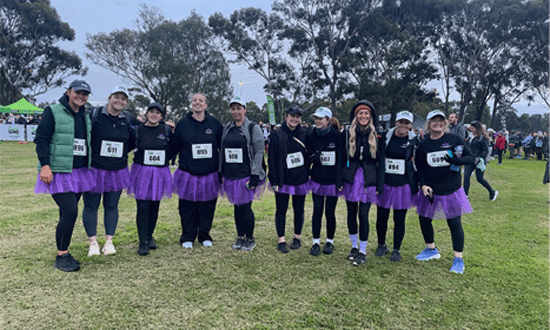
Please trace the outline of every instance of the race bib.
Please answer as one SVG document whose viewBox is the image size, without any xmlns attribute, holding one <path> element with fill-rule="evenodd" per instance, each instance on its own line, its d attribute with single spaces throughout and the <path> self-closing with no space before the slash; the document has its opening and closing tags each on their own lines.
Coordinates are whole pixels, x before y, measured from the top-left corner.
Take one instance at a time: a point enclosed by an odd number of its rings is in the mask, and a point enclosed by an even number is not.
<svg viewBox="0 0 550 330">
<path fill-rule="evenodd" d="M 164 166 L 165 164 L 165 150 L 145 150 L 144 153 L 144 164 L 147 165 Z"/>
<path fill-rule="evenodd" d="M 296 153 L 292 153 L 288 154 L 286 158 L 287 168 L 290 169 L 296 168 L 304 165 L 304 158 L 301 152 L 294 152 Z"/>
<path fill-rule="evenodd" d="M 225 151 L 225 157 L 226 163 L 243 163 L 243 150 L 240 148 L 226 148 Z"/>
<path fill-rule="evenodd" d="M 448 155 L 447 151 L 439 151 L 435 152 L 431 152 L 427 154 L 427 162 L 429 166 L 434 167 L 443 167 L 451 165 L 446 161 L 445 160 L 445 155 Z"/>
<path fill-rule="evenodd" d="M 334 151 L 324 151 L 322 152 L 321 153 L 320 160 L 322 165 L 325 166 L 334 166 L 336 162 L 336 152 Z"/>
<path fill-rule="evenodd" d="M 117 158 L 121 158 L 123 155 L 124 142 L 117 142 L 105 140 L 103 140 L 101 144 L 100 156 L 107 157 Z"/>
<path fill-rule="evenodd" d="M 401 159 L 394 159 L 386 158 L 386 168 L 385 172 L 389 174 L 400 175 L 404 175 L 405 173 L 405 160 Z"/>
<path fill-rule="evenodd" d="M 192 155 L 193 159 L 209 159 L 213 157 L 212 152 L 212 144 L 192 144 Z"/>
<path fill-rule="evenodd" d="M 86 156 L 87 154 L 87 148 L 85 139 L 76 139 L 75 137 L 73 147 L 73 156 Z"/>
</svg>

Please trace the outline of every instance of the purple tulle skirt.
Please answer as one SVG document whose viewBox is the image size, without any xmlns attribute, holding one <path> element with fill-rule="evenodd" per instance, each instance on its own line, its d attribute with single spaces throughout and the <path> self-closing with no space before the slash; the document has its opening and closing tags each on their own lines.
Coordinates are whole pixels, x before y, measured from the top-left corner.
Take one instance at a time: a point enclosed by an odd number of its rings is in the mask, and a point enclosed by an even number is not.
<svg viewBox="0 0 550 330">
<path fill-rule="evenodd" d="M 384 193 L 378 196 L 378 206 L 388 209 L 401 210 L 409 209 L 413 206 L 411 190 L 409 183 L 402 186 L 393 186 L 384 184 Z"/>
<path fill-rule="evenodd" d="M 323 185 L 318 183 L 313 180 L 309 180 L 309 184 L 312 192 L 313 193 L 320 196 L 328 196 L 339 197 L 343 196 L 343 191 L 339 191 L 336 186 L 335 184 L 329 185 Z"/>
<path fill-rule="evenodd" d="M 196 202 L 210 201 L 218 197 L 220 190 L 220 185 L 217 171 L 204 176 L 195 176 L 187 172 L 177 169 L 174 173 L 172 183 L 173 187 L 172 191 L 177 193 L 180 199 Z"/>
<path fill-rule="evenodd" d="M 167 198 L 171 198 L 172 194 L 172 175 L 169 166 L 150 166 L 133 163 L 130 172 L 130 185 L 126 192 L 137 200 L 158 201 Z"/>
<path fill-rule="evenodd" d="M 372 186 L 364 187 L 364 182 L 363 169 L 359 167 L 356 172 L 354 177 L 353 184 L 344 183 L 343 192 L 344 197 L 346 201 L 353 202 L 359 202 L 366 203 L 377 204 L 378 200 L 378 197 L 376 193 L 376 187 Z"/>
<path fill-rule="evenodd" d="M 91 170 L 86 167 L 74 169 L 69 173 L 53 173 L 53 180 L 49 185 L 40 180 L 40 171 L 38 174 L 37 180 L 34 191 L 37 194 L 55 194 L 71 192 L 78 193 L 88 192 L 95 186 L 95 180 Z"/>
<path fill-rule="evenodd" d="M 430 203 L 428 198 L 424 196 L 421 190 L 413 197 L 413 202 L 417 207 L 417 213 L 421 216 L 433 219 L 451 219 L 473 211 L 466 195 L 462 187 L 450 195 L 434 195 L 434 204 Z"/>
<path fill-rule="evenodd" d="M 249 181 L 250 177 L 239 179 L 228 179 L 224 178 L 222 187 L 221 188 L 221 195 L 228 198 L 229 202 L 235 205 L 240 206 L 248 203 L 255 199 L 257 200 L 261 197 L 265 190 L 266 186 L 266 182 L 265 178 L 256 188 L 250 190 L 246 188 L 246 183 Z"/>
<path fill-rule="evenodd" d="M 277 193 L 287 194 L 292 195 L 308 195 L 311 190 L 311 188 L 308 181 L 306 183 L 298 185 L 287 185 L 279 186 Z M 272 190 L 271 186 L 269 184 L 269 189 Z"/>
<path fill-rule="evenodd" d="M 90 191 L 91 193 L 100 194 L 106 192 L 114 192 L 123 190 L 128 189 L 130 182 L 130 175 L 128 167 L 120 170 L 109 170 L 99 169 L 92 167 L 91 171 L 94 177 L 96 184 Z"/>
</svg>

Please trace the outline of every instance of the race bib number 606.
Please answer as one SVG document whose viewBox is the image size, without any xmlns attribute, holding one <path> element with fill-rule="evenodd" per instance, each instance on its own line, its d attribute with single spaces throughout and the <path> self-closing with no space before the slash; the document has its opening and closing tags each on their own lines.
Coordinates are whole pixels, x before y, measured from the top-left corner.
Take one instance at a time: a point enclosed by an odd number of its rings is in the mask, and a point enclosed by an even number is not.
<svg viewBox="0 0 550 330">
<path fill-rule="evenodd" d="M 296 168 L 304 165 L 304 158 L 301 152 L 294 152 L 296 153 L 291 153 L 287 155 L 286 161 L 287 165 L 287 168 L 290 169 Z"/>
</svg>

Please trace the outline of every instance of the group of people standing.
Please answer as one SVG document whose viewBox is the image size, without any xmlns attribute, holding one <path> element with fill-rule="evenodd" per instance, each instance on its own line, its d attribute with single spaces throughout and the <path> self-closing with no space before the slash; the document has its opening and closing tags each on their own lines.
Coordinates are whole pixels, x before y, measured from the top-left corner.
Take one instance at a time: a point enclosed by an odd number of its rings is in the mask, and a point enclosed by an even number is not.
<svg viewBox="0 0 550 330">
<path fill-rule="evenodd" d="M 85 81 L 75 80 L 57 104 L 46 108 L 35 141 L 40 166 L 35 193 L 50 193 L 59 208 L 60 216 L 56 232 L 58 254 L 54 267 L 66 271 L 75 271 L 81 267 L 68 250 L 78 211 L 78 202 L 82 195 L 84 202 L 83 223 L 90 240 L 88 256 L 101 254 L 96 232 L 98 209 L 103 196 L 106 241 L 101 251 L 106 255 L 116 253 L 112 240 L 118 223 L 118 203 L 123 189 L 136 199 L 137 207 L 136 221 L 139 239 L 138 255 L 146 255 L 158 247 L 153 237 L 161 200 L 177 192 L 179 199 L 178 206 L 182 230 L 180 242 L 183 248 L 192 249 L 195 240 L 207 248 L 214 244 L 210 234 L 218 196 L 225 196 L 234 206 L 234 215 L 237 235 L 233 250 L 252 251 L 257 244 L 254 236 L 255 218 L 251 205 L 253 200 L 259 198 L 268 184 L 275 197 L 275 226 L 278 238 L 277 250 L 284 253 L 301 248 L 306 194 L 312 192 L 313 206 L 311 255 L 332 254 L 335 248 L 336 206 L 340 196 L 346 200 L 348 230 L 351 248 L 347 258 L 356 266 L 365 264 L 369 231 L 369 212 L 372 204 L 377 205 L 377 222 L 378 245 L 375 255 L 380 257 L 390 253 L 385 240 L 391 209 L 395 224 L 391 261 L 399 261 L 407 210 L 416 206 L 426 247 L 416 258 L 422 261 L 441 257 L 434 243 L 433 219 L 446 218 L 450 229 L 455 257 L 450 272 L 464 272 L 463 252 L 464 236 L 461 223 L 462 214 L 472 212 L 467 196 L 461 185 L 460 165 L 473 166 L 477 160 L 461 137 L 448 133 L 445 115 L 439 110 L 429 112 L 425 137 L 419 140 L 412 131 L 413 115 L 407 111 L 398 112 L 395 127 L 382 134 L 376 131 L 378 117 L 374 105 L 365 99 L 357 102 L 350 111 L 350 127 L 342 130 L 330 109 L 320 106 L 312 116 L 315 122 L 314 130 L 306 130 L 301 125 L 303 111 L 297 104 L 285 109 L 283 125 L 270 134 L 267 167 L 264 160 L 264 135 L 259 125 L 246 118 L 246 102 L 238 96 L 230 101 L 231 122 L 224 126 L 207 111 L 208 104 L 204 94 L 193 94 L 190 112 L 175 125 L 163 121 L 166 111 L 158 102 L 148 105 L 145 123 L 137 122 L 125 109 L 129 94 L 122 85 L 114 88 L 105 107 L 86 114 L 84 106 L 92 89 Z M 285 236 L 286 216 L 290 200 L 293 208 L 294 231 L 291 243 L 287 245 Z M 172 176 L 168 162 L 179 154 L 179 165 Z M 321 250 L 322 215 L 326 217 L 326 240 Z M 128 153 L 134 150 L 133 164 L 128 168 Z"/>
</svg>

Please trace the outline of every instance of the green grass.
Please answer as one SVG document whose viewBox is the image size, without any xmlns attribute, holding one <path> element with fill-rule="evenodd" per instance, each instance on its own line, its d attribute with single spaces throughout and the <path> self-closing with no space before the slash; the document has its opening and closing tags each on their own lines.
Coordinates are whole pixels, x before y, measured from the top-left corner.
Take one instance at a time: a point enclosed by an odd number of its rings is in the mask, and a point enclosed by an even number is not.
<svg viewBox="0 0 550 330">
<path fill-rule="evenodd" d="M 464 216 L 466 272 L 463 276 L 447 272 L 452 262 L 452 245 L 445 221 L 434 221 L 436 243 L 443 257 L 437 261 L 419 262 L 413 257 L 424 248 L 415 210 L 408 212 L 406 233 L 401 251 L 403 260 L 393 264 L 387 257 L 376 258 L 375 206 L 371 211 L 371 230 L 366 265 L 354 268 L 345 258 L 350 248 L 345 217 L 345 203 L 340 199 L 337 210 L 338 220 L 334 255 L 313 257 L 308 254 L 311 241 L 311 197 L 306 198 L 306 221 L 303 232 L 303 247 L 284 256 L 276 251 L 277 240 L 274 223 L 274 197 L 267 191 L 262 200 L 254 202 L 257 247 L 250 253 L 230 250 L 236 234 L 233 219 L 233 207 L 224 199 L 219 199 L 212 231 L 215 246 L 209 249 L 197 246 L 189 252 L 179 245 L 180 226 L 176 197 L 162 202 L 156 236 L 159 248 L 146 257 L 138 257 L 134 200 L 123 193 L 120 204 L 120 219 L 115 240 L 117 255 L 87 258 L 87 238 L 79 216 L 69 251 L 81 262 L 81 271 L 73 273 L 64 273 L 52 267 L 56 253 L 55 238 L 58 210 L 51 196 L 33 194 L 36 177 L 36 158 L 33 144 L 24 145 L 5 141 L 0 146 L 0 298 L 0 329 L 426 329 L 549 329 L 549 190 L 542 182 L 545 163 L 539 161 L 505 160 L 503 165 L 489 164 L 486 178 L 500 193 L 496 202 L 489 201 L 487 191 L 472 178 L 470 197 L 475 212 Z M 289 240 L 293 229 L 290 215 L 286 233 Z M 392 226 L 390 221 L 388 244 L 392 243 Z M 97 232 L 103 232 L 101 219 Z"/>
</svg>

